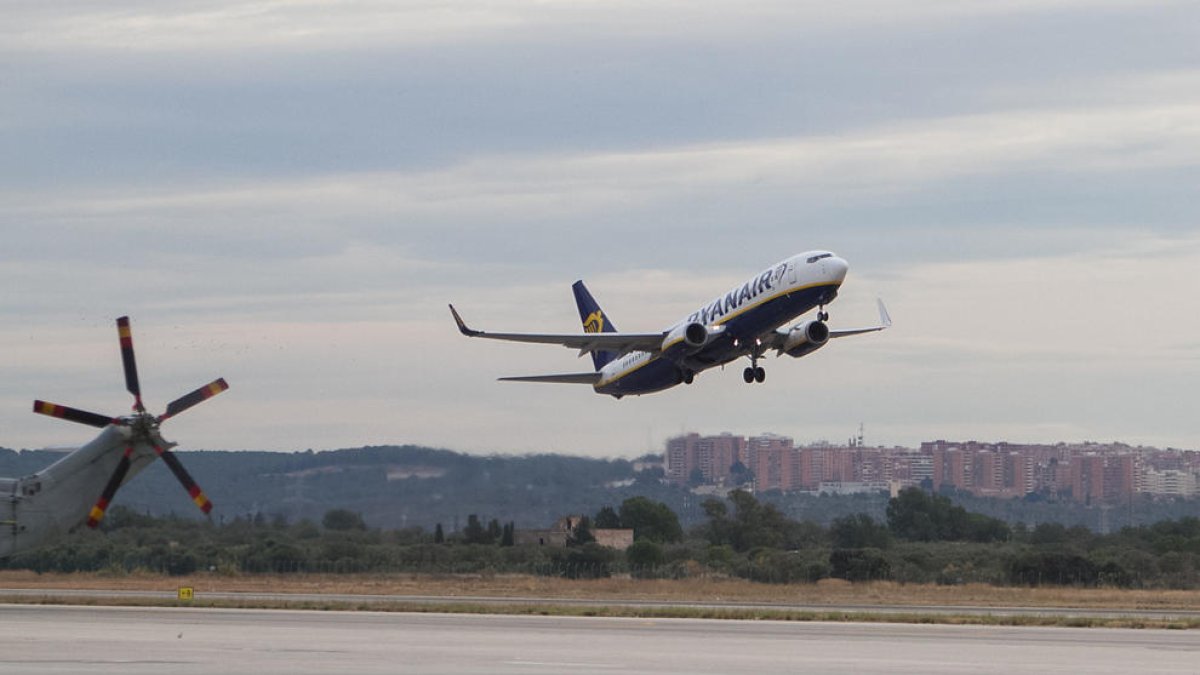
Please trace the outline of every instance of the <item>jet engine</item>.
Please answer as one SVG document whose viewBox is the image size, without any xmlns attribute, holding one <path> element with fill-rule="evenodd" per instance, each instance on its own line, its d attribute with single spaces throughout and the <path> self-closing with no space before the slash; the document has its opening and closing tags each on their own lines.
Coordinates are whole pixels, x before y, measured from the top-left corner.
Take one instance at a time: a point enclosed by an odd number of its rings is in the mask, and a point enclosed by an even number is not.
<svg viewBox="0 0 1200 675">
<path fill-rule="evenodd" d="M 668 332 L 663 341 L 662 346 L 663 352 L 692 354 L 705 346 L 710 341 L 710 332 L 702 323 L 694 322 L 680 325 Z"/>
<path fill-rule="evenodd" d="M 783 344 L 781 351 L 793 357 L 799 358 L 813 352 L 827 344 L 830 336 L 828 327 L 823 321 L 808 321 L 795 327 L 788 332 Z"/>
</svg>

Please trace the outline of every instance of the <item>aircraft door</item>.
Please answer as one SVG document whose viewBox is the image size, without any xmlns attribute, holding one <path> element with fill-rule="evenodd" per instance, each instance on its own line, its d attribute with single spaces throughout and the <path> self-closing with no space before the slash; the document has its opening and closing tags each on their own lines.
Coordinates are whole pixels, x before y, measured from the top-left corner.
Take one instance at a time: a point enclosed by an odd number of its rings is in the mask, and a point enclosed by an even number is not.
<svg viewBox="0 0 1200 675">
<path fill-rule="evenodd" d="M 796 263 L 794 260 L 788 262 L 787 277 L 789 285 L 795 285 L 797 280 Z"/>
</svg>

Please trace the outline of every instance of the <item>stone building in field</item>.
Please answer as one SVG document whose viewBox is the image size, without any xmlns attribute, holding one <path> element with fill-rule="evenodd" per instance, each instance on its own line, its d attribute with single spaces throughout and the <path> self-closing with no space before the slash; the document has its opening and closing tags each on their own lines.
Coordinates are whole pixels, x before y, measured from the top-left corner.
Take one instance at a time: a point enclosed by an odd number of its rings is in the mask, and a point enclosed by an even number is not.
<svg viewBox="0 0 1200 675">
<path fill-rule="evenodd" d="M 517 529 L 514 534 L 515 545 L 546 546 L 565 548 L 569 539 L 576 531 L 584 516 L 570 515 L 559 519 L 550 529 Z M 633 544 L 633 529 L 623 529 L 591 528 L 591 533 L 599 545 L 623 551 Z"/>
</svg>

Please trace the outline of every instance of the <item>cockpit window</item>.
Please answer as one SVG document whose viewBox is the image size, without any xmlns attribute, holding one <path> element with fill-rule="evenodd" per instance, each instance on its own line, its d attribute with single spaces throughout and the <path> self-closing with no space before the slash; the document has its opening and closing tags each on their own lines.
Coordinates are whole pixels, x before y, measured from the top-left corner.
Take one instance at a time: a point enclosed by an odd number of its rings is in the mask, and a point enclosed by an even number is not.
<svg viewBox="0 0 1200 675">
<path fill-rule="evenodd" d="M 807 259 L 807 263 L 810 264 L 817 262 L 819 260 L 832 257 L 832 253 L 824 253 L 818 255 L 812 256 Z"/>
</svg>

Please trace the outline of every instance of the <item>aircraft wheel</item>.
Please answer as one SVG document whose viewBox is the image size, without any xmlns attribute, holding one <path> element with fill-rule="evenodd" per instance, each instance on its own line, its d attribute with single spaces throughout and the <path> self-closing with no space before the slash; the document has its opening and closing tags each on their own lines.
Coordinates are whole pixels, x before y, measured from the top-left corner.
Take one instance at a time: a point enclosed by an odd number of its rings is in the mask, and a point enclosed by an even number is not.
<svg viewBox="0 0 1200 675">
<path fill-rule="evenodd" d="M 694 379 L 694 373 L 691 371 L 684 371 L 682 379 L 684 383 L 689 385 L 693 383 Z"/>
<path fill-rule="evenodd" d="M 758 383 L 764 383 L 766 376 L 765 369 L 761 367 L 757 367 L 753 369 L 753 379 Z"/>
<path fill-rule="evenodd" d="M 748 384 L 754 382 L 756 373 L 755 374 L 756 369 L 752 367 L 746 367 L 743 372 L 743 377 L 744 381 Z"/>
</svg>

